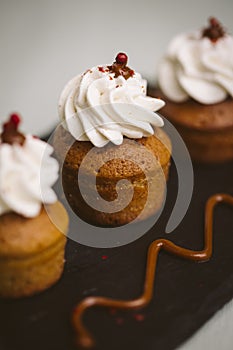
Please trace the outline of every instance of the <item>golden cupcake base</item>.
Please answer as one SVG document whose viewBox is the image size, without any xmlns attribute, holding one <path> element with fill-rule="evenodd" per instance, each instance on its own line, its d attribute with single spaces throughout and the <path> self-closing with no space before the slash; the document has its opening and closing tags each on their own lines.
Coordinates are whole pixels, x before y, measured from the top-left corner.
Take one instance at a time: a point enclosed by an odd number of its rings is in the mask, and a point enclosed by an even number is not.
<svg viewBox="0 0 233 350">
<path fill-rule="evenodd" d="M 145 220 L 151 216 L 160 209 L 163 203 L 170 163 L 171 147 L 170 140 L 163 130 L 159 128 L 155 130 L 155 135 L 133 140 L 125 138 L 122 144 L 118 146 L 110 143 L 101 148 L 94 147 L 90 142 L 78 141 L 74 140 L 71 135 L 60 126 L 57 130 L 54 136 L 53 145 L 62 167 L 62 182 L 64 193 L 69 204 L 75 213 L 82 219 L 87 222 L 97 226 L 112 227 L 124 225 L 133 221 Z M 97 209 L 92 207 L 89 203 L 96 203 L 100 198 L 110 202 L 115 200 L 118 196 L 123 199 L 128 190 L 129 184 L 122 185 L 118 188 L 119 192 L 116 192 L 116 186 L 119 180 L 128 180 L 132 186 L 133 196 L 129 204 L 120 210 L 116 210 L 112 213 Z M 147 177 L 140 166 L 141 163 L 147 170 Z M 88 156 L 88 161 L 85 160 L 85 165 L 81 167 L 86 156 Z M 94 188 L 94 183 L 96 183 L 97 193 Z M 151 195 L 148 198 L 148 187 Z M 105 162 L 100 168 L 98 164 Z M 80 191 L 80 184 L 82 188 L 82 194 Z M 136 164 L 133 159 L 137 160 Z M 118 206 L 121 207 L 120 201 Z"/>
<path fill-rule="evenodd" d="M 231 97 L 220 103 L 209 105 L 204 105 L 191 99 L 184 102 L 178 103 L 173 102 L 166 98 L 159 89 L 150 90 L 151 95 L 161 97 L 167 104 L 161 109 L 161 113 L 173 124 L 183 139 L 190 153 L 192 159 L 197 162 L 206 163 L 221 163 L 231 161 L 233 160 L 233 119 L 232 115 L 233 105 L 233 100 Z"/>
<path fill-rule="evenodd" d="M 11 298 L 16 298 L 33 295 L 46 289 L 58 281 L 63 271 L 64 263 L 64 253 L 66 241 L 66 237 L 64 233 L 66 233 L 68 226 L 68 216 L 63 206 L 58 201 L 56 203 L 47 207 L 42 209 L 40 213 L 37 217 L 31 219 L 25 218 L 15 213 L 7 213 L 0 216 L 0 297 Z"/>
</svg>

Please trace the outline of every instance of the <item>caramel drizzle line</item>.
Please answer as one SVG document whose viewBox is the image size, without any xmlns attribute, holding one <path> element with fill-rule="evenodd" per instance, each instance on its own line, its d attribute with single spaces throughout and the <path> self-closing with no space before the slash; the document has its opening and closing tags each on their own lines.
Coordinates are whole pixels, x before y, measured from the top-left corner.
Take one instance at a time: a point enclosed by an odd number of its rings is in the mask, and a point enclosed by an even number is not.
<svg viewBox="0 0 233 350">
<path fill-rule="evenodd" d="M 76 334 L 76 344 L 84 348 L 89 348 L 93 347 L 95 343 L 92 336 L 84 325 L 82 319 L 86 310 L 94 306 L 99 306 L 124 310 L 128 309 L 135 310 L 147 306 L 150 302 L 153 296 L 153 292 L 158 256 L 159 252 L 163 249 L 167 252 L 189 260 L 198 261 L 206 261 L 212 256 L 213 230 L 213 213 L 215 206 L 219 203 L 224 202 L 233 206 L 233 196 L 225 194 L 216 194 L 208 199 L 205 209 L 205 217 L 204 238 L 205 240 L 204 249 L 200 251 L 195 251 L 180 247 L 166 239 L 158 239 L 151 243 L 148 250 L 146 273 L 144 285 L 144 292 L 139 298 L 131 300 L 125 301 L 103 297 L 87 297 L 76 306 L 72 315 L 72 324 Z"/>
</svg>

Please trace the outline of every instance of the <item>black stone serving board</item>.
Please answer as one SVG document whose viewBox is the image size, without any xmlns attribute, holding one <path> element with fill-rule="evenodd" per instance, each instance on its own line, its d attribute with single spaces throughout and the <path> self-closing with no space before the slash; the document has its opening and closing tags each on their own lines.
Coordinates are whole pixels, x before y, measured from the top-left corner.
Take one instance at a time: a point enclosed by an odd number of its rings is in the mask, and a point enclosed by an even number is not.
<svg viewBox="0 0 233 350">
<path fill-rule="evenodd" d="M 158 237 L 164 237 L 191 249 L 203 249 L 204 205 L 209 196 L 218 192 L 233 194 L 233 163 L 215 166 L 194 165 L 195 186 L 191 204 L 185 217 L 177 229 L 172 234 L 165 234 L 164 230 L 176 196 L 176 171 L 173 163 L 168 186 L 168 195 L 165 208 L 159 220 L 149 232 L 138 240 L 125 246 L 109 249 L 99 249 L 82 246 L 70 240 L 67 245 L 65 270 L 62 278 L 54 287 L 34 297 L 18 300 L 0 300 L 0 350 L 74 350 L 73 334 L 70 322 L 71 313 L 74 306 L 86 296 L 99 295 L 123 299 L 131 299 L 139 296 L 143 288 L 147 251 L 151 242 Z M 95 335 L 98 350 L 132 349 L 137 350 L 169 350 L 174 349 L 192 335 L 226 303 L 233 297 L 233 208 L 222 205 L 217 208 L 214 223 L 214 247 L 213 256 L 210 261 L 203 263 L 186 261 L 163 252 L 160 254 L 153 298 L 148 307 L 138 312 L 118 312 L 114 314 L 103 308 L 94 308 L 88 311 L 85 317 L 85 323 Z"/>
</svg>

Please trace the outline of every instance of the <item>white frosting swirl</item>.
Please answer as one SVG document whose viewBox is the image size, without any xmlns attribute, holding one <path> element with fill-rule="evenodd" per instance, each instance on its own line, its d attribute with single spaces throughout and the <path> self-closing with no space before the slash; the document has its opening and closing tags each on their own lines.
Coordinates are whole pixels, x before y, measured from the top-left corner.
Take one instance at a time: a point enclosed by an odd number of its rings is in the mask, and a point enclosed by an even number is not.
<svg viewBox="0 0 233 350">
<path fill-rule="evenodd" d="M 44 203 L 50 204 L 55 202 L 57 198 L 55 193 L 51 187 L 56 181 L 58 177 L 58 172 L 59 168 L 58 163 L 55 159 L 49 156 L 53 153 L 53 148 L 46 143 L 30 135 L 27 135 L 24 143 L 22 146 L 16 143 L 12 145 L 5 143 L 0 143 L 0 215 L 6 212 L 12 211 L 29 218 L 37 216 L 41 209 L 41 204 Z"/>
<path fill-rule="evenodd" d="M 123 135 L 130 138 L 139 138 L 151 135 L 155 132 L 152 126 L 163 127 L 163 120 L 159 115 L 153 112 L 164 106 L 164 102 L 162 100 L 146 96 L 146 81 L 142 79 L 141 75 L 136 73 L 131 77 L 126 80 L 123 76 L 115 78 L 113 73 L 110 72 L 107 66 L 101 67 L 96 66 L 81 75 L 77 76 L 68 82 L 61 95 L 59 103 L 59 114 L 65 128 L 72 134 L 75 139 L 82 141 L 91 141 L 96 147 L 102 147 L 110 141 L 118 145 L 123 142 Z"/>
<path fill-rule="evenodd" d="M 176 102 L 181 102 L 186 100 L 190 97 L 203 104 L 209 104 L 221 102 L 229 95 L 233 97 L 233 37 L 227 34 L 220 38 L 214 44 L 208 37 L 202 37 L 202 31 L 198 31 L 176 36 L 171 42 L 168 48 L 167 54 L 163 58 L 158 70 L 158 81 L 161 89 L 168 98 Z"/>
</svg>

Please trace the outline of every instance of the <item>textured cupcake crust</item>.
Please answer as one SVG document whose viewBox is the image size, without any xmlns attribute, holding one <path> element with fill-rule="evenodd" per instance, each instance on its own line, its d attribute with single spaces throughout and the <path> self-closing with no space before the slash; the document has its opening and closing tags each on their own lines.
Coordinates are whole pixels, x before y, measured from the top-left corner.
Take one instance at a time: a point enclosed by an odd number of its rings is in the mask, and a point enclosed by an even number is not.
<svg viewBox="0 0 233 350">
<path fill-rule="evenodd" d="M 136 143 L 126 138 L 120 147 L 109 143 L 106 147 L 93 149 L 91 142 L 76 141 L 60 126 L 54 138 L 54 147 L 60 161 L 63 162 L 62 179 L 63 188 L 67 199 L 74 212 L 84 220 L 90 223 L 101 226 L 117 226 L 125 224 L 138 219 L 143 220 L 154 214 L 162 205 L 165 188 L 164 176 L 167 180 L 170 162 L 171 145 L 168 136 L 160 129 L 155 131 L 156 136 L 134 140 Z M 98 201 L 98 196 L 108 201 L 112 201 L 117 198 L 116 185 L 119 180 L 128 179 L 133 187 L 133 197 L 129 204 L 123 209 L 113 213 L 108 213 L 96 210 L 89 206 L 83 198 L 79 190 L 78 175 L 79 168 L 84 158 L 91 149 L 93 152 L 83 167 L 80 173 L 80 182 L 84 190 L 86 199 L 90 202 Z M 147 170 L 147 174 L 150 185 L 150 190 L 153 200 L 148 202 L 148 183 L 142 170 L 138 164 L 143 164 Z M 120 187 L 118 196 L 123 198 L 125 193 L 129 186 L 127 184 Z M 148 155 L 148 149 L 159 162 L 151 162 L 151 158 Z M 96 198 L 92 179 L 96 179 L 96 185 L 98 193 Z M 106 156 L 109 160 L 101 167 L 98 166 L 99 162 L 104 160 Z M 137 164 L 129 159 L 137 155 Z M 146 204 L 146 209 L 140 217 L 139 216 Z M 140 151 L 138 145 L 144 145 Z"/>
<path fill-rule="evenodd" d="M 150 93 L 157 96 L 159 96 L 165 100 L 166 104 L 161 111 L 164 116 L 175 126 L 187 145 L 188 149 L 193 160 L 198 162 L 217 163 L 233 160 L 233 99 L 229 98 L 223 102 L 211 105 L 204 105 L 190 99 L 190 100 L 180 103 L 176 103 L 169 100 L 158 90 L 154 90 Z"/>
<path fill-rule="evenodd" d="M 67 213 L 61 204 L 58 202 L 48 207 L 51 216 L 56 224 L 51 221 L 44 207 L 39 215 L 31 220 L 20 216 L 14 213 L 8 213 L 0 216 L 0 273 L 1 277 L 0 282 L 0 297 L 16 298 L 31 295 L 43 291 L 55 283 L 60 277 L 62 273 L 64 265 L 64 250 L 66 242 L 66 237 L 60 230 L 65 233 L 67 231 L 68 221 Z"/>
</svg>

